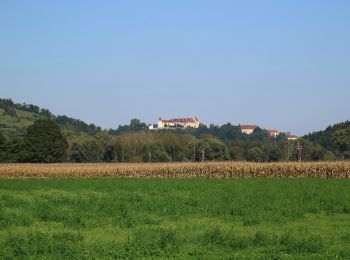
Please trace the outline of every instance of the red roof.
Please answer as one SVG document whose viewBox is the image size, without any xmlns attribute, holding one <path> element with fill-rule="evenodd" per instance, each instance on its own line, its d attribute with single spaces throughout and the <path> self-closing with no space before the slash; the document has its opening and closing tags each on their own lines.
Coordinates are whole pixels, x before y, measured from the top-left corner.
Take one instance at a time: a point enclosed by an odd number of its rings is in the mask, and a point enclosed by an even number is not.
<svg viewBox="0 0 350 260">
<path fill-rule="evenodd" d="M 255 125 L 241 125 L 241 129 L 246 129 L 253 130 L 257 128 L 259 126 Z"/>
<path fill-rule="evenodd" d="M 270 133 L 279 133 L 279 131 L 274 129 L 268 129 L 267 131 Z"/>
<path fill-rule="evenodd" d="M 193 117 L 195 118 L 178 118 L 167 120 L 162 120 L 162 119 L 160 120 L 164 123 L 197 123 L 199 121 L 197 117 Z"/>
</svg>

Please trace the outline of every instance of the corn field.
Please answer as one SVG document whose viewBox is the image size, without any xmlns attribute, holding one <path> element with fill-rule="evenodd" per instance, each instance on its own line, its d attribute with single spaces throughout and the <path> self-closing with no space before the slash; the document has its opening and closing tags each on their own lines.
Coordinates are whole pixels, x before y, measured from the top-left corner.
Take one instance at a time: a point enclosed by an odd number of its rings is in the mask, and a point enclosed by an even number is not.
<svg viewBox="0 0 350 260">
<path fill-rule="evenodd" d="M 259 163 L 237 162 L 209 162 L 207 163 L 167 163 L 149 164 L 145 163 L 133 164 L 106 164 L 102 163 L 98 164 L 6 164 L 0 164 L 0 178 L 4 179 L 23 178 L 324 178 L 345 179 L 350 177 L 350 162 L 329 162 L 279 163 Z"/>
</svg>

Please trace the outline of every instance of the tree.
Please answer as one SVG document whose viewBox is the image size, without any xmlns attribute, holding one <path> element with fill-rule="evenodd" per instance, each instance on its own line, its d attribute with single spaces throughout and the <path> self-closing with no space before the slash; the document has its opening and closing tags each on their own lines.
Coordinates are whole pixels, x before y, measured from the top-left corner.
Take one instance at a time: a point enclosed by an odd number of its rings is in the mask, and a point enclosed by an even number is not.
<svg viewBox="0 0 350 260">
<path fill-rule="evenodd" d="M 53 116 L 52 115 L 51 112 L 47 109 L 40 109 L 40 113 L 41 115 L 49 118 Z"/>
<path fill-rule="evenodd" d="M 200 162 L 203 151 L 204 153 L 204 159 L 207 160 L 213 160 L 217 161 L 228 160 L 229 155 L 228 154 L 227 146 L 221 141 L 215 137 L 210 135 L 202 135 L 200 141 L 198 145 L 197 154 L 197 158 Z"/>
<path fill-rule="evenodd" d="M 69 150 L 69 159 L 71 162 L 75 162 L 80 163 L 85 161 L 84 153 L 82 145 L 76 142 L 73 142 Z"/>
<path fill-rule="evenodd" d="M 126 133 L 129 132 L 133 132 L 142 131 L 147 129 L 147 125 L 146 124 L 141 122 L 140 120 L 135 118 L 136 119 L 131 119 L 130 124 L 131 125 L 123 125 L 125 126 L 119 125 L 119 126 L 116 132 L 118 134 Z"/>
<path fill-rule="evenodd" d="M 62 134 L 57 124 L 49 119 L 41 119 L 36 121 L 33 125 L 29 126 L 25 135 L 25 148 L 28 152 L 28 156 L 25 160 L 29 162 L 42 163 L 48 163 L 61 162 L 65 159 L 66 151 L 68 147 L 68 143 L 66 139 Z"/>
<path fill-rule="evenodd" d="M 4 160 L 7 162 L 15 163 L 16 162 L 25 162 L 27 157 L 29 157 L 28 152 L 25 145 L 24 138 L 21 136 L 9 136 L 6 141 L 5 146 L 5 156 Z"/>
<path fill-rule="evenodd" d="M 264 154 L 262 150 L 258 147 L 254 147 L 250 149 L 249 149 L 247 153 L 247 159 L 250 161 L 260 162 L 264 161 Z"/>
<path fill-rule="evenodd" d="M 263 129 L 262 129 L 259 127 L 257 127 L 252 134 L 248 136 L 249 139 L 255 141 L 267 141 L 272 139 L 269 134 L 267 130 Z"/>
<path fill-rule="evenodd" d="M 348 128 L 340 129 L 338 130 L 333 133 L 331 137 L 332 137 L 332 140 L 336 147 L 336 148 L 342 152 L 345 152 L 350 150 L 350 127 L 346 127 Z"/>
<path fill-rule="evenodd" d="M 335 155 L 330 151 L 327 151 L 324 155 L 323 160 L 326 161 L 335 161 L 336 159 Z"/>
<path fill-rule="evenodd" d="M 147 127 L 148 126 L 144 123 L 140 123 L 142 122 L 138 119 L 132 119 L 130 123 L 130 131 L 138 131 L 145 130 Z"/>
<path fill-rule="evenodd" d="M 165 134 L 161 136 L 161 140 L 163 144 L 164 148 L 164 149 L 167 153 L 172 159 L 174 161 L 186 161 L 193 160 L 194 149 L 195 141 L 193 137 L 193 136 L 187 134 L 185 135 L 177 135 L 170 133 L 172 134 Z"/>
<path fill-rule="evenodd" d="M 101 148 L 96 140 L 92 140 L 84 144 L 84 154 L 85 162 L 99 162 L 102 160 L 103 152 Z"/>
<path fill-rule="evenodd" d="M 3 147 L 4 149 L 5 141 L 6 141 L 5 137 L 1 131 L 0 133 L 0 151 Z"/>
<path fill-rule="evenodd" d="M 229 152 L 231 160 L 236 161 L 243 161 L 245 160 L 244 155 L 244 149 L 242 147 L 238 146 L 232 146 L 229 148 Z"/>
<path fill-rule="evenodd" d="M 280 161 L 282 157 L 282 154 L 279 148 L 278 147 L 274 147 L 269 151 L 268 156 L 268 160 L 269 162 L 273 162 Z"/>
<path fill-rule="evenodd" d="M 16 108 L 10 107 L 9 107 L 5 109 L 5 114 L 10 116 L 13 117 L 17 117 L 17 113 L 15 109 Z"/>
<path fill-rule="evenodd" d="M 324 160 L 324 158 L 327 152 L 328 151 L 319 144 L 315 144 L 312 148 L 311 156 L 311 160 L 314 161 L 319 161 Z"/>
<path fill-rule="evenodd" d="M 5 144 L 6 140 L 4 134 L 3 136 L 2 132 L 0 132 L 0 162 L 4 161 L 5 159 Z"/>
<path fill-rule="evenodd" d="M 158 144 L 153 144 L 155 145 L 151 145 L 149 150 L 149 154 L 145 154 L 144 157 L 144 161 L 153 162 L 170 162 L 171 160 L 171 158 L 166 152 L 162 146 Z"/>
</svg>

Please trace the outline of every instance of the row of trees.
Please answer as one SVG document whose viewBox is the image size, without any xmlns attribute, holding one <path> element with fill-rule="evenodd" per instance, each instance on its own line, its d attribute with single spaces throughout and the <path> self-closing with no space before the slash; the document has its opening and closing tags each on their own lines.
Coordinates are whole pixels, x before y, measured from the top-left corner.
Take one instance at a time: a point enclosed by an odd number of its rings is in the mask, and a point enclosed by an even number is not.
<svg viewBox="0 0 350 260">
<path fill-rule="evenodd" d="M 132 120 L 130 125 L 119 127 L 116 134 L 109 131 L 98 131 L 94 134 L 82 133 L 73 133 L 66 130 L 63 135 L 58 125 L 50 119 L 40 119 L 28 128 L 24 135 L 4 137 L 0 132 L 0 161 L 5 162 L 134 162 L 206 161 L 220 161 L 227 160 L 264 162 L 283 161 L 296 161 L 296 142 L 288 141 L 284 134 L 276 138 L 271 138 L 265 130 L 257 129 L 253 134 L 248 136 L 237 131 L 237 127 L 227 124 L 220 127 L 212 125 L 210 127 L 202 126 L 198 129 L 176 130 L 166 130 L 150 131 L 146 130 L 145 125 L 138 120 Z M 345 157 L 338 157 L 338 154 L 311 140 L 312 138 L 299 139 L 302 146 L 302 158 L 306 161 L 313 161 L 342 159 Z M 338 129 L 334 134 L 336 142 L 340 148 L 350 149 L 345 141 L 339 141 L 345 135 Z"/>
<path fill-rule="evenodd" d="M 45 117 L 49 117 L 53 116 L 49 110 L 41 108 L 35 105 L 29 104 L 21 104 L 15 103 L 10 99 L 0 99 L 0 109 L 4 110 L 6 114 L 11 115 L 9 116 L 17 117 L 16 109 L 25 111 L 37 114 Z"/>
</svg>

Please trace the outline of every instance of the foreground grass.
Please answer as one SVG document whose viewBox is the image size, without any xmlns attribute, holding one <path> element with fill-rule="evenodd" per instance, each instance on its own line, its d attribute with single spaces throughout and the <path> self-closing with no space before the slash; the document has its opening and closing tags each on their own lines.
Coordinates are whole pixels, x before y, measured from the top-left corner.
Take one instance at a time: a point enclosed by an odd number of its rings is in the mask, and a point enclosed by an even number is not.
<svg viewBox="0 0 350 260">
<path fill-rule="evenodd" d="M 0 180 L 0 258 L 50 258 L 55 259 L 94 258 L 148 258 L 245 259 L 291 259 L 350 258 L 350 180 L 289 180 L 285 179 L 255 180 L 151 179 L 68 179 L 26 180 Z"/>
</svg>

